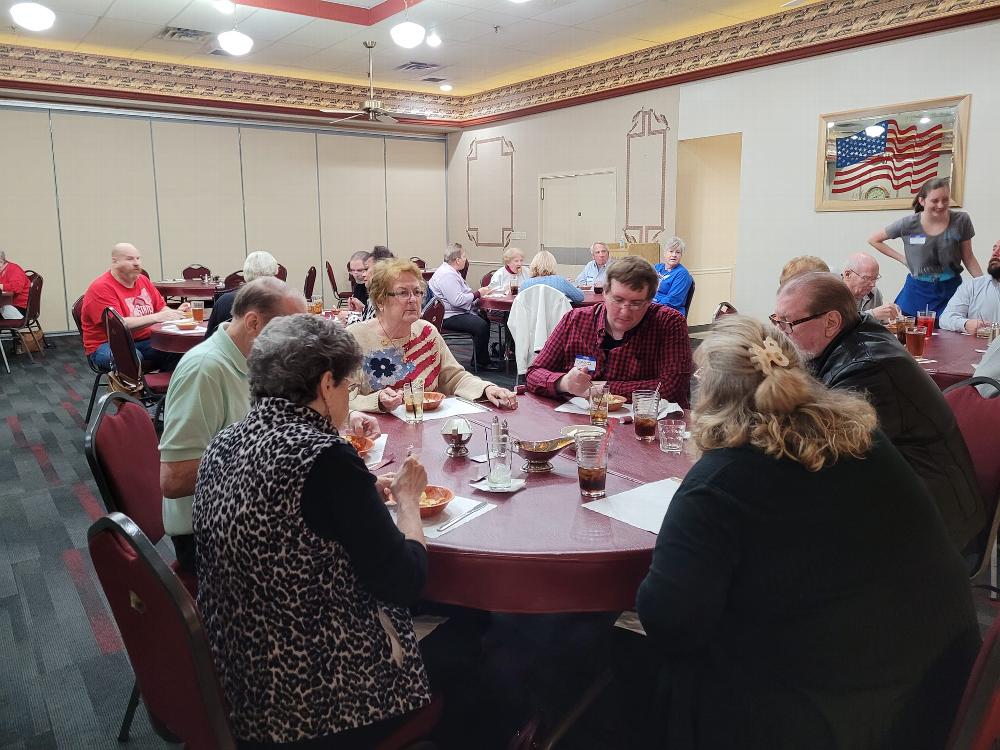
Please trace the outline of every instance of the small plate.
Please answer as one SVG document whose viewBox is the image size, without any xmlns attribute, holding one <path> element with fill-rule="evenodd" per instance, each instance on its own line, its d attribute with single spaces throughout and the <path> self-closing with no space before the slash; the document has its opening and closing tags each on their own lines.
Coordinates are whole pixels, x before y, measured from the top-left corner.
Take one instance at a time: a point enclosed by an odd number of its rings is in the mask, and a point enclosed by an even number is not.
<svg viewBox="0 0 1000 750">
<path fill-rule="evenodd" d="M 560 434 L 567 437 L 571 437 L 575 438 L 578 433 L 589 433 L 603 435 L 607 430 L 603 427 L 592 425 L 569 425 L 560 429 Z"/>
<path fill-rule="evenodd" d="M 488 481 L 484 479 L 478 482 L 470 484 L 471 487 L 481 491 L 502 494 L 506 494 L 513 493 L 523 488 L 526 484 L 526 480 L 522 478 L 512 478 L 510 486 L 505 488 L 493 488 L 489 486 Z"/>
</svg>

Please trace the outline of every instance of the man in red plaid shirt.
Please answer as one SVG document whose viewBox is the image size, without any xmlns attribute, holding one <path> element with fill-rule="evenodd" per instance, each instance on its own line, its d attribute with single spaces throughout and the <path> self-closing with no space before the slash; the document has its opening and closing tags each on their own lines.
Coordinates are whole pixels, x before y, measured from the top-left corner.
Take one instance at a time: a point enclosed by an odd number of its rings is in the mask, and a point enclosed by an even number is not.
<svg viewBox="0 0 1000 750">
<path fill-rule="evenodd" d="M 673 309 L 651 303 L 659 282 L 658 274 L 645 259 L 637 256 L 627 256 L 612 262 L 607 272 L 604 303 L 594 306 L 574 309 L 562 318 L 527 371 L 527 388 L 536 394 L 551 396 L 585 396 L 593 381 L 607 381 L 611 393 L 628 396 L 635 390 L 652 390 L 658 386 L 661 397 L 688 408 L 692 367 L 691 349 L 685 317 Z"/>
</svg>

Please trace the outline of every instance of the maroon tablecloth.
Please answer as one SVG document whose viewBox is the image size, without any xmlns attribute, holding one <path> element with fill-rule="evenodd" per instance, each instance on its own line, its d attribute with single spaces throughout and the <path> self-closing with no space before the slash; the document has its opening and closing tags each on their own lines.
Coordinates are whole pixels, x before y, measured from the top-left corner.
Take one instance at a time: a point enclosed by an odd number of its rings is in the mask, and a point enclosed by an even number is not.
<svg viewBox="0 0 1000 750">
<path fill-rule="evenodd" d="M 637 588 L 648 571 L 655 535 L 583 508 L 571 447 L 553 459 L 554 472 L 529 476 L 527 488 L 511 495 L 480 492 L 470 487 L 469 481 L 486 475 L 486 465 L 463 459 L 447 459 L 440 420 L 410 426 L 392 416 L 381 416 L 380 424 L 389 437 L 386 450 L 398 459 L 381 471 L 392 471 L 406 455 L 407 446 L 412 445 L 427 469 L 430 483 L 446 486 L 462 496 L 494 502 L 498 508 L 429 542 L 430 573 L 426 597 L 435 601 L 496 611 L 529 613 L 620 610 L 633 607 Z M 654 445 L 636 442 L 631 425 L 619 426 L 614 434 L 607 485 L 608 495 L 631 489 L 641 482 L 684 475 L 691 464 L 690 458 L 669 458 Z M 520 397 L 520 408 L 514 412 L 495 410 L 466 416 L 475 428 L 469 447 L 471 455 L 485 453 L 485 432 L 479 425 L 489 425 L 494 412 L 508 419 L 511 433 L 524 439 L 556 438 L 562 425 L 588 421 L 586 417 L 555 413 L 556 403 L 528 395 Z M 514 456 L 515 476 L 520 476 L 521 457 Z"/>
<path fill-rule="evenodd" d="M 478 303 L 480 309 L 485 310 L 495 310 L 509 312 L 513 303 L 514 297 L 509 294 L 501 297 L 481 297 Z M 596 305 L 604 300 L 604 294 L 597 295 L 592 290 L 584 291 L 584 301 L 581 303 L 574 303 L 573 307 L 580 307 Z"/>
<path fill-rule="evenodd" d="M 973 376 L 975 366 L 981 361 L 983 354 L 975 349 L 985 350 L 989 343 L 984 339 L 951 331 L 936 331 L 925 345 L 924 358 L 937 361 L 922 364 L 922 366 L 942 389 Z"/>
<path fill-rule="evenodd" d="M 199 280 L 187 280 L 183 281 L 156 281 L 153 286 L 165 297 L 179 297 L 199 299 L 213 299 L 216 291 L 223 288 L 211 281 L 207 284 Z"/>
<path fill-rule="evenodd" d="M 161 351 L 175 353 L 185 353 L 204 340 L 206 326 L 203 322 L 197 330 L 201 335 L 191 332 L 181 332 L 170 329 L 164 330 L 162 322 L 150 326 L 150 339 L 153 347 Z"/>
</svg>

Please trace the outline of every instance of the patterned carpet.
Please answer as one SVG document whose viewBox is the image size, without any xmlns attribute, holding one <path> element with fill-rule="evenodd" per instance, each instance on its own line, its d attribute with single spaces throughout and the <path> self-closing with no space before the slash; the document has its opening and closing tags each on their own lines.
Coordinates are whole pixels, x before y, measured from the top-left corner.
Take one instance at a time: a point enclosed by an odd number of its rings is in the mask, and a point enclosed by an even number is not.
<svg viewBox="0 0 1000 750">
<path fill-rule="evenodd" d="M 109 614 L 87 553 L 86 534 L 89 525 L 104 512 L 83 453 L 83 420 L 93 378 L 83 359 L 79 336 L 51 338 L 55 346 L 39 364 L 29 365 L 26 357 L 11 357 L 11 375 L 0 370 L 0 665 L 0 750 L 40 750 L 80 748 L 119 748 L 116 735 L 132 684 L 131 671 L 114 623 Z M 571 750 L 615 748 L 615 728 L 601 721 L 602 705 L 622 697 L 606 695 L 559 747 Z M 135 750 L 169 747 L 153 733 L 142 709 L 136 715 L 128 748 Z M 981 623 L 986 627 L 995 615 L 995 606 L 980 595 L 977 600 Z M 510 387 L 514 375 L 488 373 L 489 379 Z M 459 361 L 467 363 L 469 352 L 456 351 Z M 171 554 L 169 542 L 159 545 L 165 557 Z"/>
</svg>

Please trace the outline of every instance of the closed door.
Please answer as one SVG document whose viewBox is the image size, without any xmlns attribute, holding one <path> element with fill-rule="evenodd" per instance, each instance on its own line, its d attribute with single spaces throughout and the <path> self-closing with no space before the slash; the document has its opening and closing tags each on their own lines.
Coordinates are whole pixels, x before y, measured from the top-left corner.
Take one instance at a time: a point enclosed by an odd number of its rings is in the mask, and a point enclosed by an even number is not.
<svg viewBox="0 0 1000 750">
<path fill-rule="evenodd" d="M 616 174 L 612 171 L 541 178 L 540 185 L 541 246 L 554 254 L 561 265 L 582 265 L 590 260 L 589 247 L 596 241 L 611 241 L 615 237 L 616 215 Z"/>
</svg>

